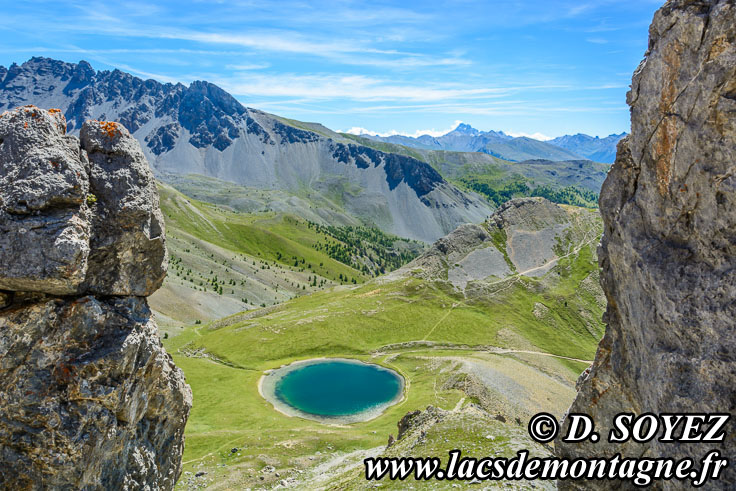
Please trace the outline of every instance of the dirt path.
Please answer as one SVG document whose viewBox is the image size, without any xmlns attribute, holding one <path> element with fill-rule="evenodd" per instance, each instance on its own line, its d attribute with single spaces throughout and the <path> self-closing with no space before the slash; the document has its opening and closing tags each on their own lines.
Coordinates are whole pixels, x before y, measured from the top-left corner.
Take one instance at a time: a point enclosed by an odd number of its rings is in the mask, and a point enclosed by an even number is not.
<svg viewBox="0 0 736 491">
<path fill-rule="evenodd" d="M 442 318 L 438 320 L 436 324 L 432 327 L 422 339 L 422 341 L 426 341 L 427 339 L 434 331 L 451 313 L 453 309 L 459 305 L 461 304 L 459 303 L 453 303 L 451 307 Z"/>
<path fill-rule="evenodd" d="M 400 350 L 393 353 L 384 352 L 379 350 L 373 352 L 373 356 L 387 356 L 392 360 L 401 355 L 410 353 L 425 352 L 433 350 L 453 350 L 472 351 L 480 353 L 488 353 L 501 355 L 504 354 L 526 354 L 550 357 L 590 364 L 593 363 L 593 360 L 587 360 L 544 352 L 529 350 L 523 350 L 494 347 L 476 348 L 465 346 L 456 346 L 444 344 L 438 346 L 425 346 L 419 349 Z M 408 341 L 403 344 L 421 343 L 426 341 L 426 336 L 424 339 L 416 341 Z"/>
<path fill-rule="evenodd" d="M 583 246 L 588 245 L 598 238 L 594 236 L 592 239 L 588 239 L 581 242 L 568 253 L 550 260 L 542 265 L 522 271 L 518 272 L 513 275 L 508 276 L 502 279 L 496 281 L 488 284 L 493 284 L 500 283 L 511 278 L 516 277 L 523 275 L 542 269 L 546 268 L 552 265 L 560 260 L 571 256 L 575 254 L 579 253 Z"/>
<path fill-rule="evenodd" d="M 569 257 L 575 254 L 578 254 L 583 247 L 593 242 L 598 237 L 594 237 L 581 242 L 566 254 L 555 258 L 542 265 L 522 271 L 516 273 L 486 284 L 489 286 L 511 281 L 510 285 L 507 288 L 514 284 L 521 276 L 529 273 L 535 271 L 550 267 L 563 258 Z M 460 305 L 467 305 L 463 302 L 455 302 L 443 317 L 438 320 L 422 339 L 422 341 L 426 341 L 429 337 L 436 329 L 452 312 L 454 308 Z M 572 360 L 586 362 L 583 360 L 577 360 L 570 358 Z M 537 352 L 532 352 L 529 354 L 533 354 Z M 548 355 L 549 356 L 557 356 L 555 355 Z"/>
<path fill-rule="evenodd" d="M 457 403 L 453 410 L 453 412 L 458 412 L 461 408 L 466 399 L 467 398 L 463 396 Z"/>
<path fill-rule="evenodd" d="M 526 350 L 519 350 L 500 348 L 493 349 L 489 349 L 484 351 L 496 354 L 502 354 L 513 353 L 528 354 L 551 357 L 590 364 L 594 360 L 587 360 L 570 357 L 543 352 Z"/>
</svg>

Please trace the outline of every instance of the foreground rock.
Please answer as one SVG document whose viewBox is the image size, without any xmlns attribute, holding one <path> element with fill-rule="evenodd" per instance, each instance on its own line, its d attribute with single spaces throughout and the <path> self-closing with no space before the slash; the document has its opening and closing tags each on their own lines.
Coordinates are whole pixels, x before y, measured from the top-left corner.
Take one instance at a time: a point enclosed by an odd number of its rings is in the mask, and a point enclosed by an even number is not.
<svg viewBox="0 0 736 491">
<path fill-rule="evenodd" d="M 586 413 L 594 418 L 602 440 L 597 443 L 567 444 L 557 440 L 558 453 L 563 457 L 624 456 L 700 458 L 715 448 L 732 463 L 711 486 L 724 489 L 736 487 L 736 433 L 729 427 L 721 444 L 651 442 L 618 444 L 605 443 L 613 416 L 621 412 L 735 413 L 736 409 L 736 337 L 733 332 L 736 307 L 736 153 L 736 4 L 726 1 L 670 1 L 654 16 L 646 59 L 636 71 L 628 98 L 632 115 L 632 133 L 619 145 L 617 159 L 604 185 L 599 203 L 606 228 L 599 255 L 603 270 L 601 281 L 608 300 L 607 329 L 590 372 L 583 375 L 578 395 L 569 412 Z M 612 488 L 614 483 L 600 482 L 560 483 L 561 488 Z M 659 482 L 661 488 L 682 488 L 683 481 Z"/>
<path fill-rule="evenodd" d="M 148 296 L 160 287 L 166 274 L 167 258 L 163 232 L 164 225 L 154 178 L 138 143 L 123 127 L 114 123 L 91 122 L 84 125 L 80 133 L 81 145 L 90 159 L 90 190 L 94 197 L 88 204 L 93 212 L 91 247 L 89 259 L 89 269 L 84 286 L 91 292 L 103 294 Z"/>
<path fill-rule="evenodd" d="M 0 289 L 15 291 L 35 291 L 53 294 L 97 293 L 108 295 L 149 295 L 159 288 L 166 274 L 166 249 L 164 245 L 163 224 L 154 179 L 139 145 L 122 126 L 112 123 L 88 122 L 83 126 L 81 147 L 78 139 L 64 134 L 65 122 L 60 113 L 25 107 L 4 114 L 0 119 L 0 199 L 0 264 L 4 265 L 0 279 Z"/>
<path fill-rule="evenodd" d="M 24 108 L 16 111 L 3 113 L 0 120 L 0 263 L 2 270 L 0 277 L 0 289 L 15 291 L 39 291 L 54 294 L 70 294 L 76 292 L 86 276 L 90 232 L 89 211 L 84 203 L 89 192 L 88 163 L 75 138 L 65 135 L 63 130 L 64 120 L 60 113 L 48 113 L 36 109 Z"/>
<path fill-rule="evenodd" d="M 0 489 L 172 489 L 180 473 L 184 426 L 191 406 L 191 392 L 182 374 L 161 345 L 145 297 L 159 287 L 165 275 L 167 257 L 155 183 L 137 143 L 121 125 L 88 121 L 82 129 L 82 142 L 65 134 L 65 121 L 59 113 L 28 106 L 0 115 L 0 326 Z"/>
</svg>

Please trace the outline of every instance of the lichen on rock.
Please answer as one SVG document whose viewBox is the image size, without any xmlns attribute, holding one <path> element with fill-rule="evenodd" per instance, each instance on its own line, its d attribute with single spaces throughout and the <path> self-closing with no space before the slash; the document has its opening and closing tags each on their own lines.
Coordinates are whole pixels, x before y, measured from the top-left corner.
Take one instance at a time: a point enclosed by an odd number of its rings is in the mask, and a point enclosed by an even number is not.
<svg viewBox="0 0 736 491">
<path fill-rule="evenodd" d="M 91 227 L 89 269 L 84 286 L 90 292 L 104 294 L 149 296 L 160 287 L 165 277 L 168 259 L 164 241 L 164 221 L 159 206 L 159 200 L 153 175 L 138 143 L 121 124 L 90 121 L 84 124 L 80 132 L 81 146 L 88 156 L 90 164 L 90 192 L 95 196 L 94 211 Z"/>
<path fill-rule="evenodd" d="M 734 330 L 736 315 L 736 162 L 736 6 L 732 0 L 677 0 L 668 2 L 654 15 L 646 57 L 634 74 L 628 101 L 631 107 L 631 134 L 619 143 L 617 159 L 604 183 L 599 202 L 605 228 L 600 250 L 601 282 L 607 297 L 606 331 L 590 370 L 582 375 L 579 392 L 569 412 L 592 415 L 602 441 L 578 443 L 555 442 L 558 455 L 565 457 L 585 458 L 615 455 L 698 459 L 714 448 L 733 463 L 736 453 L 736 434 L 729 430 L 723 442 L 714 444 L 652 441 L 641 443 L 610 444 L 605 442 L 615 414 L 625 412 L 735 413 L 736 337 Z M 560 488 L 609 488 L 625 484 L 607 481 L 559 482 Z M 736 468 L 730 464 L 713 485 L 723 489 L 736 487 Z M 661 482 L 661 488 L 676 488 L 683 482 Z"/>
<path fill-rule="evenodd" d="M 0 115 L 0 354 L 0 489 L 172 489 L 180 473 L 184 428 L 191 405 L 191 391 L 158 338 L 156 326 L 145 298 L 159 287 L 165 275 L 167 258 L 162 219 L 153 177 L 137 141 L 118 123 L 86 122 L 81 130 L 82 142 L 65 134 L 66 123 L 59 111 L 22 107 Z"/>
</svg>

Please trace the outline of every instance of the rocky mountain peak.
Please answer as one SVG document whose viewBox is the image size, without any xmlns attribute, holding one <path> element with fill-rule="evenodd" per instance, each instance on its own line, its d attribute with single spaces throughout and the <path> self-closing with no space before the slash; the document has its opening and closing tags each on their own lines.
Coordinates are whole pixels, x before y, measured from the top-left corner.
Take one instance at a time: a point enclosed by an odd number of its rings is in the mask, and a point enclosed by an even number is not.
<svg viewBox="0 0 736 491">
<path fill-rule="evenodd" d="M 435 240 L 462 223 L 480 221 L 492 208 L 479 196 L 464 192 L 446 181 L 426 162 L 369 148 L 313 125 L 291 121 L 246 107 L 221 88 L 204 81 L 196 81 L 187 86 L 142 79 L 118 70 L 96 72 L 86 63 L 73 64 L 45 58 L 34 58 L 21 65 L 14 65 L 0 80 L 0 111 L 32 104 L 41 107 L 58 107 L 65 116 L 69 133 L 77 136 L 88 120 L 116 121 L 123 125 L 142 146 L 143 153 L 159 176 L 175 174 L 199 174 L 252 187 L 296 193 L 310 187 L 315 194 L 364 223 L 370 223 L 394 234 L 427 241 Z"/>
<path fill-rule="evenodd" d="M 736 6 L 732 1 L 712 0 L 705 1 L 677 0 L 668 2 L 654 15 L 647 54 L 634 75 L 627 99 L 631 109 L 631 134 L 619 142 L 616 160 L 603 186 L 599 201 L 605 229 L 600 249 L 601 283 L 608 299 L 606 331 L 591 369 L 581 376 L 579 393 L 569 412 L 591 414 L 601 435 L 607 435 L 616 413 L 732 413 L 736 411 L 735 385 L 736 338 L 733 334 L 736 303 L 736 169 L 733 164 L 736 140 Z M 661 442 L 658 436 L 645 443 L 630 441 L 623 444 L 556 442 L 555 447 L 560 456 L 582 458 L 614 455 L 698 459 L 714 449 L 731 462 L 736 456 L 736 435 L 731 430 L 720 443 Z M 729 465 L 712 485 L 724 490 L 736 486 L 736 468 Z M 589 481 L 576 486 L 581 489 L 610 488 L 612 484 Z M 576 488 L 574 483 L 560 482 L 560 488 Z"/>
<path fill-rule="evenodd" d="M 0 488 L 15 489 L 54 488 L 96 488 L 143 489 L 154 485 L 161 489 L 172 489 L 181 470 L 184 426 L 191 406 L 191 393 L 182 375 L 162 346 L 146 298 L 160 286 L 166 272 L 167 257 L 162 218 L 154 179 L 137 141 L 119 123 L 91 121 L 81 127 L 81 140 L 66 134 L 66 121 L 60 111 L 27 106 L 0 114 L 0 349 L 4 353 L 0 367 L 0 477 Z"/>
<path fill-rule="evenodd" d="M 451 133 L 455 133 L 467 135 L 477 135 L 481 133 L 479 131 L 468 124 L 464 123 L 460 123 Z"/>
<path fill-rule="evenodd" d="M 246 112 L 246 108 L 232 96 L 227 92 L 216 85 L 205 81 L 194 81 L 189 86 L 186 97 L 202 101 L 207 101 L 220 111 L 231 116 L 240 115 Z"/>
</svg>

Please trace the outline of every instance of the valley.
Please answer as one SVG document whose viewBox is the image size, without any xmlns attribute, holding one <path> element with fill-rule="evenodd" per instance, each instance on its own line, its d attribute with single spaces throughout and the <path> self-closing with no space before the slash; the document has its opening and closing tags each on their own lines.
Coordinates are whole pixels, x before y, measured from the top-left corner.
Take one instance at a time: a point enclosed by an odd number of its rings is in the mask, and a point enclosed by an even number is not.
<svg viewBox="0 0 736 491">
<path fill-rule="evenodd" d="M 139 2 L 85 5 L 63 2 L 17 2 L 6 9 L 0 67 L 0 489 L 282 490 L 324 491 L 497 489 L 578 491 L 620 489 L 736 489 L 736 437 L 724 429 L 736 406 L 736 300 L 736 3 L 732 0 L 641 2 Z"/>
<path fill-rule="evenodd" d="M 257 306 L 212 322 L 175 324 L 163 341 L 192 387 L 196 401 L 186 430 L 185 473 L 179 483 L 180 488 L 286 487 L 338 489 L 371 487 L 362 477 L 362 457 L 380 455 L 444 455 L 454 447 L 476 455 L 514 455 L 516 449 L 528 448 L 544 456 L 551 450 L 529 440 L 524 423 L 533 414 L 542 410 L 561 416 L 574 394 L 575 381 L 591 360 L 603 328 L 600 318 L 605 304 L 598 283 L 595 250 L 601 227 L 596 210 L 555 205 L 539 198 L 513 201 L 481 225 L 465 225 L 402 268 L 374 278 L 320 256 L 319 250 L 295 249 L 289 255 L 311 253 L 306 262 L 321 260 L 325 265 L 314 272 L 277 261 L 280 243 L 270 250 L 252 239 L 222 243 L 221 257 L 230 259 L 246 256 L 239 266 L 250 283 L 250 273 L 269 273 L 268 281 L 281 281 L 281 295 L 265 308 Z M 258 394 L 258 382 L 264 372 L 300 360 L 323 357 L 351 358 L 381 365 L 399 372 L 407 382 L 405 398 L 373 420 L 346 425 L 331 425 L 283 415 Z M 162 205 L 171 237 L 185 236 L 178 228 L 183 221 L 168 201 L 188 199 L 162 186 Z M 286 236 L 297 232 L 275 227 L 271 212 L 257 218 L 228 211 L 231 229 L 242 219 L 258 227 L 266 225 Z M 191 212 L 190 238 L 199 232 L 202 250 L 213 250 L 204 241 L 214 239 L 214 231 L 197 213 Z M 412 411 L 422 411 L 395 444 L 386 448 L 389 436 L 397 437 L 397 422 Z M 304 285 L 312 274 L 328 281 L 321 288 L 289 289 L 291 278 Z M 302 233 L 299 244 L 322 240 L 309 226 L 287 222 Z M 207 219 L 217 225 L 217 206 L 192 201 Z M 150 301 L 156 310 L 156 295 L 173 295 L 174 272 Z M 485 260 L 499 256 L 496 269 L 479 271 L 478 258 Z M 338 271 L 344 271 L 357 279 L 340 285 Z M 271 269 L 253 269 L 252 256 L 264 261 Z M 180 246 L 171 244 L 172 258 Z M 219 300 L 220 294 L 206 293 Z M 435 487 L 451 487 L 438 482 Z"/>
<path fill-rule="evenodd" d="M 216 204 L 191 198 L 161 182 L 159 189 L 162 209 L 166 220 L 169 255 L 169 273 L 162 287 L 150 299 L 160 325 L 168 334 L 175 334 L 182 325 L 207 322 L 247 309 L 272 307 L 289 299 L 338 285 L 359 284 L 376 275 L 398 266 L 414 257 L 425 248 L 424 244 L 386 234 L 376 229 L 347 226 L 322 227 L 297 215 L 261 209 L 257 212 L 239 212 L 228 204 Z M 247 189 L 227 184 L 225 190 L 247 193 Z M 208 186 L 196 188 L 213 191 L 212 181 L 207 181 Z M 264 197 L 264 191 L 249 191 Z M 194 178 L 187 189 L 191 192 Z"/>
<path fill-rule="evenodd" d="M 36 58 L 2 73 L 0 109 L 27 103 L 59 106 L 73 135 L 87 118 L 115 119 L 129 127 L 154 170 L 166 232 L 169 272 L 161 287 L 148 298 L 162 342 L 191 387 L 194 401 L 187 425 L 180 489 L 278 488 L 361 489 L 373 486 L 364 480 L 362 460 L 369 456 L 443 456 L 458 447 L 468 456 L 510 456 L 524 447 L 539 456 L 551 455 L 552 448 L 531 441 L 524 426 L 529 417 L 542 410 L 560 417 L 574 397 L 577 377 L 589 366 L 603 332 L 604 297 L 600 288 L 596 249 L 603 227 L 595 205 L 610 165 L 591 161 L 551 144 L 462 126 L 439 143 L 417 145 L 395 138 L 380 140 L 333 131 L 319 124 L 296 121 L 246 107 L 217 86 L 204 82 L 174 85 L 142 80 L 120 71 L 97 72 L 88 65 Z M 345 424 L 327 424 L 280 413 L 258 391 L 263 374 L 288 364 L 316 358 L 345 358 L 380 365 L 400 374 L 405 384 L 403 398 L 370 420 Z M 506 482 L 511 487 L 529 488 L 530 482 Z M 433 482 L 428 487 L 451 488 L 453 483 Z M 384 487 L 403 488 L 398 482 L 382 482 Z"/>
</svg>

